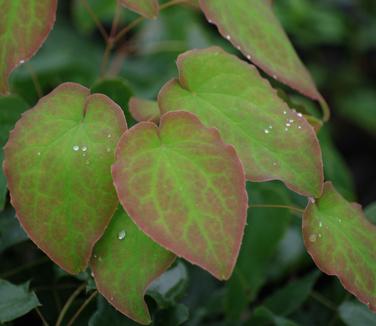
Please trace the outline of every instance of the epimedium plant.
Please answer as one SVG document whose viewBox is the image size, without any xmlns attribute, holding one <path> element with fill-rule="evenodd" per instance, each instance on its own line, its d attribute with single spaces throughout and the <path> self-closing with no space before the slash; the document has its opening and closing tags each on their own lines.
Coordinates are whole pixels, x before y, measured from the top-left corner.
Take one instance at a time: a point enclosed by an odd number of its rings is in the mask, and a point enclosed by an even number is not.
<svg viewBox="0 0 376 326">
<path fill-rule="evenodd" d="M 119 4 L 142 16 L 116 34 L 116 22 L 109 35 L 100 28 L 107 41 L 104 59 L 105 66 L 112 48 L 128 31 L 145 18 L 156 18 L 160 10 L 182 3 L 198 6 L 209 22 L 217 27 L 220 34 L 245 56 L 241 59 L 217 46 L 185 52 L 177 58 L 177 78 L 168 81 L 159 93 L 157 102 L 132 97 L 128 110 L 139 123 L 129 129 L 122 108 L 99 88 L 96 94 L 78 83 L 62 83 L 19 119 L 4 148 L 4 170 L 11 199 L 19 220 L 31 240 L 65 271 L 75 275 L 91 267 L 98 291 L 118 310 L 139 323 L 148 324 L 151 320 L 143 297 L 149 284 L 169 268 L 178 256 L 206 270 L 219 280 L 228 280 L 234 269 L 242 242 L 248 207 L 246 180 L 257 182 L 280 180 L 292 191 L 309 198 L 302 220 L 302 229 L 305 247 L 321 271 L 339 278 L 344 287 L 372 310 L 376 311 L 376 270 L 374 248 L 376 241 L 376 229 L 365 217 L 359 205 L 347 202 L 324 177 L 320 145 L 316 135 L 316 124 L 309 115 L 292 109 L 256 67 L 271 77 L 319 103 L 323 111 L 322 122 L 329 120 L 328 107 L 273 13 L 271 1 L 255 0 L 173 0 L 162 5 L 155 0 L 130 1 L 120 0 Z M 30 1 L 0 0 L 1 61 L 0 72 L 0 93 L 8 94 L 8 76 L 15 67 L 29 59 L 43 43 L 54 24 L 57 0 Z M 24 24 L 24 15 L 30 16 L 29 24 Z"/>
</svg>

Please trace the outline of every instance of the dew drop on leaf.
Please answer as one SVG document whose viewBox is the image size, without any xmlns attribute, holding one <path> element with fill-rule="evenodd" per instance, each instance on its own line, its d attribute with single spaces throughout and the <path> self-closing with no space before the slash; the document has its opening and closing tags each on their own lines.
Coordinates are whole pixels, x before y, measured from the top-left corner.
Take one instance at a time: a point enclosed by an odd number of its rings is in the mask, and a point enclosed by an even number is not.
<svg viewBox="0 0 376 326">
<path fill-rule="evenodd" d="M 126 235 L 126 234 L 125 230 L 121 230 L 118 234 L 118 239 L 121 240 L 125 239 Z"/>
<path fill-rule="evenodd" d="M 311 242 L 315 242 L 317 238 L 316 234 L 311 234 L 309 237 L 309 241 Z"/>
<path fill-rule="evenodd" d="M 79 150 L 79 146 L 78 145 L 74 145 L 73 148 L 74 151 L 78 151 Z"/>
</svg>

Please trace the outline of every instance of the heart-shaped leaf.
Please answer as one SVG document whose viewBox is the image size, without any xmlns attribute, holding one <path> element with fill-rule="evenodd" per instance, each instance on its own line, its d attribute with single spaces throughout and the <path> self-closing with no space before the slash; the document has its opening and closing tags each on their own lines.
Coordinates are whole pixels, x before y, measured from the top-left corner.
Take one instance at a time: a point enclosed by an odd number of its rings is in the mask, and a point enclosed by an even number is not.
<svg viewBox="0 0 376 326">
<path fill-rule="evenodd" d="M 30 0 L 26 1 L 20 0 L 0 0 L 0 11 L 1 15 L 0 24 L 0 94 L 6 94 L 8 91 L 8 77 L 13 70 L 20 64 L 28 60 L 34 55 L 44 42 L 53 26 L 54 25 L 57 5 L 57 0 Z"/>
<path fill-rule="evenodd" d="M 217 131 L 205 127 L 193 114 L 186 112 L 172 112 L 161 117 L 160 128 L 150 122 L 142 122 L 127 131 L 122 137 L 117 148 L 116 161 L 112 169 L 115 186 L 122 205 L 137 225 L 154 240 L 174 253 L 207 270 L 219 279 L 227 279 L 231 274 L 238 255 L 246 219 L 247 204 L 244 171 L 233 147 L 223 143 Z"/>
<path fill-rule="evenodd" d="M 271 5 L 268 1 L 260 0 L 238 0 L 234 1 L 222 0 L 200 0 L 200 5 L 209 22 L 215 24 L 221 34 L 243 53 L 246 57 L 271 76 L 277 79 L 303 94 L 316 100 L 323 101 L 309 73 L 300 60 L 283 29 L 273 12 Z"/>
<path fill-rule="evenodd" d="M 161 247 L 144 234 L 131 220 L 121 207 L 120 207 L 113 217 L 101 240 L 95 246 L 91 265 L 98 290 L 113 306 L 133 320 L 143 324 L 147 324 L 151 321 L 148 309 L 143 299 L 147 286 L 170 266 L 175 259 L 174 255 Z"/>
<path fill-rule="evenodd" d="M 324 186 L 324 191 L 322 197 L 314 202 L 309 203 L 304 214 L 303 221 L 303 228 L 304 242 L 308 252 L 312 257 L 317 266 L 324 272 L 330 275 L 336 275 L 346 289 L 352 293 L 362 302 L 368 305 L 371 310 L 376 311 L 376 256 L 375 252 L 376 244 L 376 226 L 372 224 L 367 220 L 358 204 L 350 204 L 338 193 L 330 182 L 326 182 Z"/>
<path fill-rule="evenodd" d="M 234 145 L 245 169 L 248 179 L 252 181 L 266 181 L 275 179 L 283 181 L 289 188 L 303 195 L 317 196 L 321 194 L 323 182 L 323 173 L 321 153 L 317 138 L 313 129 L 300 113 L 293 112 L 278 96 L 269 83 L 260 76 L 256 68 L 227 53 L 217 46 L 207 49 L 189 51 L 179 56 L 177 62 L 179 73 L 179 80 L 170 81 L 161 91 L 159 97 L 160 110 L 162 114 L 169 111 L 183 110 L 195 113 L 206 126 L 218 128 L 225 142 Z"/>
<path fill-rule="evenodd" d="M 151 121 L 157 123 L 159 122 L 160 114 L 158 103 L 154 101 L 146 100 L 134 97 L 132 97 L 129 102 L 129 108 L 130 112 L 135 120 L 138 121 Z"/>
<path fill-rule="evenodd" d="M 123 5 L 129 9 L 147 18 L 152 19 L 157 17 L 159 13 L 159 5 L 158 0 L 120 0 Z"/>
<path fill-rule="evenodd" d="M 118 205 L 118 201 L 112 182 L 110 167 L 114 160 L 114 148 L 120 136 L 126 129 L 126 123 L 123 112 L 116 104 L 104 95 L 96 94 L 90 95 L 88 89 L 77 84 L 65 83 L 40 100 L 34 108 L 26 112 L 17 123 L 5 148 L 4 172 L 7 178 L 12 202 L 21 223 L 31 239 L 55 262 L 69 273 L 77 273 L 85 269 L 89 260 L 94 243 L 99 239 Z"/>
</svg>

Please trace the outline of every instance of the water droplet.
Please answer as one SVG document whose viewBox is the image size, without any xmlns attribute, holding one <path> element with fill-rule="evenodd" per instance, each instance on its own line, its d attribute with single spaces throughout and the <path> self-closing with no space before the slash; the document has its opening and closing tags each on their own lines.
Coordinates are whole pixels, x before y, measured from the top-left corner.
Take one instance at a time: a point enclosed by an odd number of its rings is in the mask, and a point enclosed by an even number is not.
<svg viewBox="0 0 376 326">
<path fill-rule="evenodd" d="M 286 123 L 286 126 L 289 127 L 292 125 L 290 123 Z"/>
<path fill-rule="evenodd" d="M 321 229 L 322 225 L 323 225 L 321 221 L 319 222 L 319 226 Z"/>
<path fill-rule="evenodd" d="M 209 23 L 213 23 L 213 21 L 209 19 L 208 21 Z"/>
<path fill-rule="evenodd" d="M 109 134 L 108 133 L 107 138 L 111 138 L 112 136 L 113 135 Z"/>
<path fill-rule="evenodd" d="M 298 118 L 299 117 L 302 117 L 303 116 L 302 113 L 297 113 Z"/>
<path fill-rule="evenodd" d="M 88 160 L 84 163 L 87 165 L 91 164 L 90 163 L 90 161 Z"/>
<path fill-rule="evenodd" d="M 272 129 L 274 127 L 271 125 L 269 125 L 269 129 Z"/>
<path fill-rule="evenodd" d="M 118 239 L 121 240 L 125 239 L 126 235 L 126 234 L 125 230 L 121 230 L 118 234 Z"/>
<path fill-rule="evenodd" d="M 273 75 L 273 78 L 277 80 L 278 79 L 276 75 Z"/>
<path fill-rule="evenodd" d="M 111 296 L 110 299 L 112 301 L 115 299 Z"/>
<path fill-rule="evenodd" d="M 238 48 L 236 49 L 241 50 L 241 47 L 239 46 L 236 47 Z"/>
<path fill-rule="evenodd" d="M 285 128 L 285 131 L 288 131 L 288 128 Z"/>
<path fill-rule="evenodd" d="M 231 40 L 231 36 L 229 35 L 226 36 L 227 40 Z"/>
<path fill-rule="evenodd" d="M 309 241 L 311 242 L 315 242 L 317 238 L 316 234 L 311 234 L 309 237 Z"/>
<path fill-rule="evenodd" d="M 312 202 L 310 203 L 315 203 L 315 199 L 312 197 L 311 197 L 308 199 Z"/>
<path fill-rule="evenodd" d="M 41 154 L 41 152 L 37 152 L 37 155 L 40 156 Z"/>
<path fill-rule="evenodd" d="M 299 129 L 303 128 L 299 125 L 298 128 Z"/>
<path fill-rule="evenodd" d="M 251 60 L 251 56 L 249 55 L 246 56 L 248 60 Z"/>
<path fill-rule="evenodd" d="M 290 119 L 289 122 L 292 123 L 295 121 L 292 119 Z"/>
<path fill-rule="evenodd" d="M 74 145 L 73 148 L 74 151 L 78 151 L 79 150 L 79 146 L 78 145 Z"/>
<path fill-rule="evenodd" d="M 318 236 L 319 236 L 320 239 L 322 236 L 322 234 L 320 232 Z"/>
<path fill-rule="evenodd" d="M 86 153 L 83 153 L 82 156 L 85 157 L 86 157 Z"/>
<path fill-rule="evenodd" d="M 87 151 L 88 148 L 85 146 L 83 146 L 82 149 L 82 151 L 85 151 L 83 152 Z"/>
<path fill-rule="evenodd" d="M 264 131 L 267 135 L 270 131 L 268 129 L 265 129 Z"/>
<path fill-rule="evenodd" d="M 286 115 L 287 113 L 286 109 L 285 111 L 284 109 L 283 114 Z"/>
<path fill-rule="evenodd" d="M 94 279 L 95 276 L 94 272 L 91 272 L 91 275 Z"/>
<path fill-rule="evenodd" d="M 24 60 L 19 60 L 21 61 L 18 63 L 22 64 L 26 62 Z"/>
<path fill-rule="evenodd" d="M 273 166 L 277 166 L 277 163 L 275 162 L 273 162 Z"/>
<path fill-rule="evenodd" d="M 339 223 L 342 223 L 342 219 L 340 218 L 338 219 Z"/>
<path fill-rule="evenodd" d="M 109 148 L 106 149 L 107 152 L 111 152 L 111 149 Z"/>
</svg>

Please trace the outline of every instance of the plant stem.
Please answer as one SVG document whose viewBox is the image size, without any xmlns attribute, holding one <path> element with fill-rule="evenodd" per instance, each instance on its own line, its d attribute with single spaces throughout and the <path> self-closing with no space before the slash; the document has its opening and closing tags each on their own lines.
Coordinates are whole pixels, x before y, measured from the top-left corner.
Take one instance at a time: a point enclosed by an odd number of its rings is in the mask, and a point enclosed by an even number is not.
<svg viewBox="0 0 376 326">
<path fill-rule="evenodd" d="M 29 62 L 25 66 L 27 70 L 30 75 L 36 92 L 38 96 L 38 98 L 41 98 L 43 95 L 42 89 L 38 79 L 38 77 L 35 71 Z"/>
<path fill-rule="evenodd" d="M 297 207 L 285 205 L 281 205 L 275 204 L 277 205 L 271 204 L 250 204 L 249 207 L 252 208 L 277 208 L 288 209 L 293 210 L 300 213 L 304 213 L 304 209 L 299 208 Z"/>
<path fill-rule="evenodd" d="M 107 41 L 108 37 L 108 35 L 104 27 L 95 13 L 92 9 L 90 5 L 87 0 L 81 0 L 82 3 L 85 8 L 95 23 L 103 38 Z"/>
<path fill-rule="evenodd" d="M 46 320 L 41 312 L 37 306 L 35 309 L 35 310 L 37 313 L 43 324 L 43 326 L 49 326 L 48 322 Z"/>
<path fill-rule="evenodd" d="M 0 273 L 0 278 L 7 278 L 25 270 L 29 269 L 34 267 L 45 263 L 50 261 L 47 257 L 43 257 L 39 259 L 26 264 L 22 265 L 18 267 L 8 271 L 1 274 Z"/>
<path fill-rule="evenodd" d="M 71 295 L 66 302 L 58 317 L 56 324 L 56 326 L 60 326 L 62 324 L 64 317 L 71 305 L 79 294 L 85 289 L 86 285 L 85 283 L 81 285 L 71 294 Z"/>
<path fill-rule="evenodd" d="M 80 307 L 69 321 L 67 324 L 67 326 L 69 326 L 73 325 L 73 324 L 80 314 L 93 299 L 94 299 L 98 292 L 95 290 L 84 302 Z"/>
<path fill-rule="evenodd" d="M 323 296 L 319 293 L 315 291 L 312 291 L 310 295 L 311 295 L 311 297 L 315 299 L 315 300 L 319 302 L 324 306 L 333 311 L 337 312 L 337 306 L 331 301 L 325 297 Z"/>
</svg>

